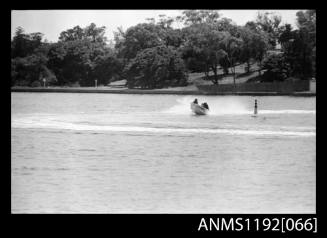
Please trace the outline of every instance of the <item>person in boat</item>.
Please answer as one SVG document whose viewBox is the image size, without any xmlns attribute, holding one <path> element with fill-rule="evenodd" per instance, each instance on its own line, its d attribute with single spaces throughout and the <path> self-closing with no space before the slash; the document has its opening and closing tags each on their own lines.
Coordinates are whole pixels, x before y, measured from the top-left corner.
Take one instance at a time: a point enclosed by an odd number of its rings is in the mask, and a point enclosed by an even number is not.
<svg viewBox="0 0 327 238">
<path fill-rule="evenodd" d="M 205 101 L 204 104 L 203 102 L 201 106 L 209 110 L 209 107 L 207 103 Z"/>
<path fill-rule="evenodd" d="M 198 100 L 196 98 L 193 102 L 194 104 L 198 104 Z"/>
</svg>

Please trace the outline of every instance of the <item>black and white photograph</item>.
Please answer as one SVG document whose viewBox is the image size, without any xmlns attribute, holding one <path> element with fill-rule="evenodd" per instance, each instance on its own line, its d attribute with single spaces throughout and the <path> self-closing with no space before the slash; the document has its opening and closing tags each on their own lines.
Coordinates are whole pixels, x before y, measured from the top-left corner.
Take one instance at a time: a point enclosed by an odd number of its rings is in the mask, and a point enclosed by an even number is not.
<svg viewBox="0 0 327 238">
<path fill-rule="evenodd" d="M 11 214 L 316 214 L 316 9 L 280 9 L 226 10 L 222 9 L 84 10 L 12 10 L 11 15 Z"/>
</svg>

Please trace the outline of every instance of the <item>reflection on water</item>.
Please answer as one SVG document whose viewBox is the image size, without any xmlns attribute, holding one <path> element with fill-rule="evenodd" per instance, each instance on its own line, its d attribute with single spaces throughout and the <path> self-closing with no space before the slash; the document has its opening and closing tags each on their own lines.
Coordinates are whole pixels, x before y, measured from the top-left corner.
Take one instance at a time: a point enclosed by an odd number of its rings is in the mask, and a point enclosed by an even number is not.
<svg viewBox="0 0 327 238">
<path fill-rule="evenodd" d="M 58 213 L 140 213 L 282 213 L 315 213 L 315 133 L 315 98 L 281 97 L 257 97 L 259 113 L 258 117 L 252 117 L 254 97 L 236 96 L 216 96 L 198 97 L 200 103 L 207 101 L 211 110 L 208 116 L 193 116 L 190 110 L 190 102 L 195 98 L 190 96 L 158 95 L 67 94 L 54 93 L 12 93 L 12 212 L 17 213 L 53 212 Z"/>
</svg>

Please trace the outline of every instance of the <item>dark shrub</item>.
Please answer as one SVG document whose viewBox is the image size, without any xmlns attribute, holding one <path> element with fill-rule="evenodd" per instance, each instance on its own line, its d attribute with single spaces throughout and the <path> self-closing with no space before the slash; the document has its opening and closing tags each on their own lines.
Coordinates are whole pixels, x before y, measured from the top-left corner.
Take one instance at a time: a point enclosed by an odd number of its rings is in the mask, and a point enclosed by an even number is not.
<svg viewBox="0 0 327 238">
<path fill-rule="evenodd" d="M 264 74 L 262 76 L 263 81 L 269 82 L 276 81 L 283 81 L 287 78 L 289 77 L 290 71 L 290 67 L 288 63 L 286 61 L 284 55 L 279 53 L 280 54 L 271 54 L 266 57 L 263 62 L 263 68 L 261 69 L 265 70 Z"/>
<path fill-rule="evenodd" d="M 42 86 L 40 82 L 41 81 L 33 81 L 30 86 L 33 87 L 41 87 Z"/>
</svg>

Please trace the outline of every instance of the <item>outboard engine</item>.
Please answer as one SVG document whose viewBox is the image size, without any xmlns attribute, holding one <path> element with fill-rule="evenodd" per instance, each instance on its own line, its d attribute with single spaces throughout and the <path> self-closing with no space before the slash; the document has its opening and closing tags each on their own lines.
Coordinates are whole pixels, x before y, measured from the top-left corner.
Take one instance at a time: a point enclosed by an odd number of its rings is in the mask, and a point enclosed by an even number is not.
<svg viewBox="0 0 327 238">
<path fill-rule="evenodd" d="M 205 102 L 202 104 L 203 107 L 209 110 L 208 104 Z"/>
</svg>

